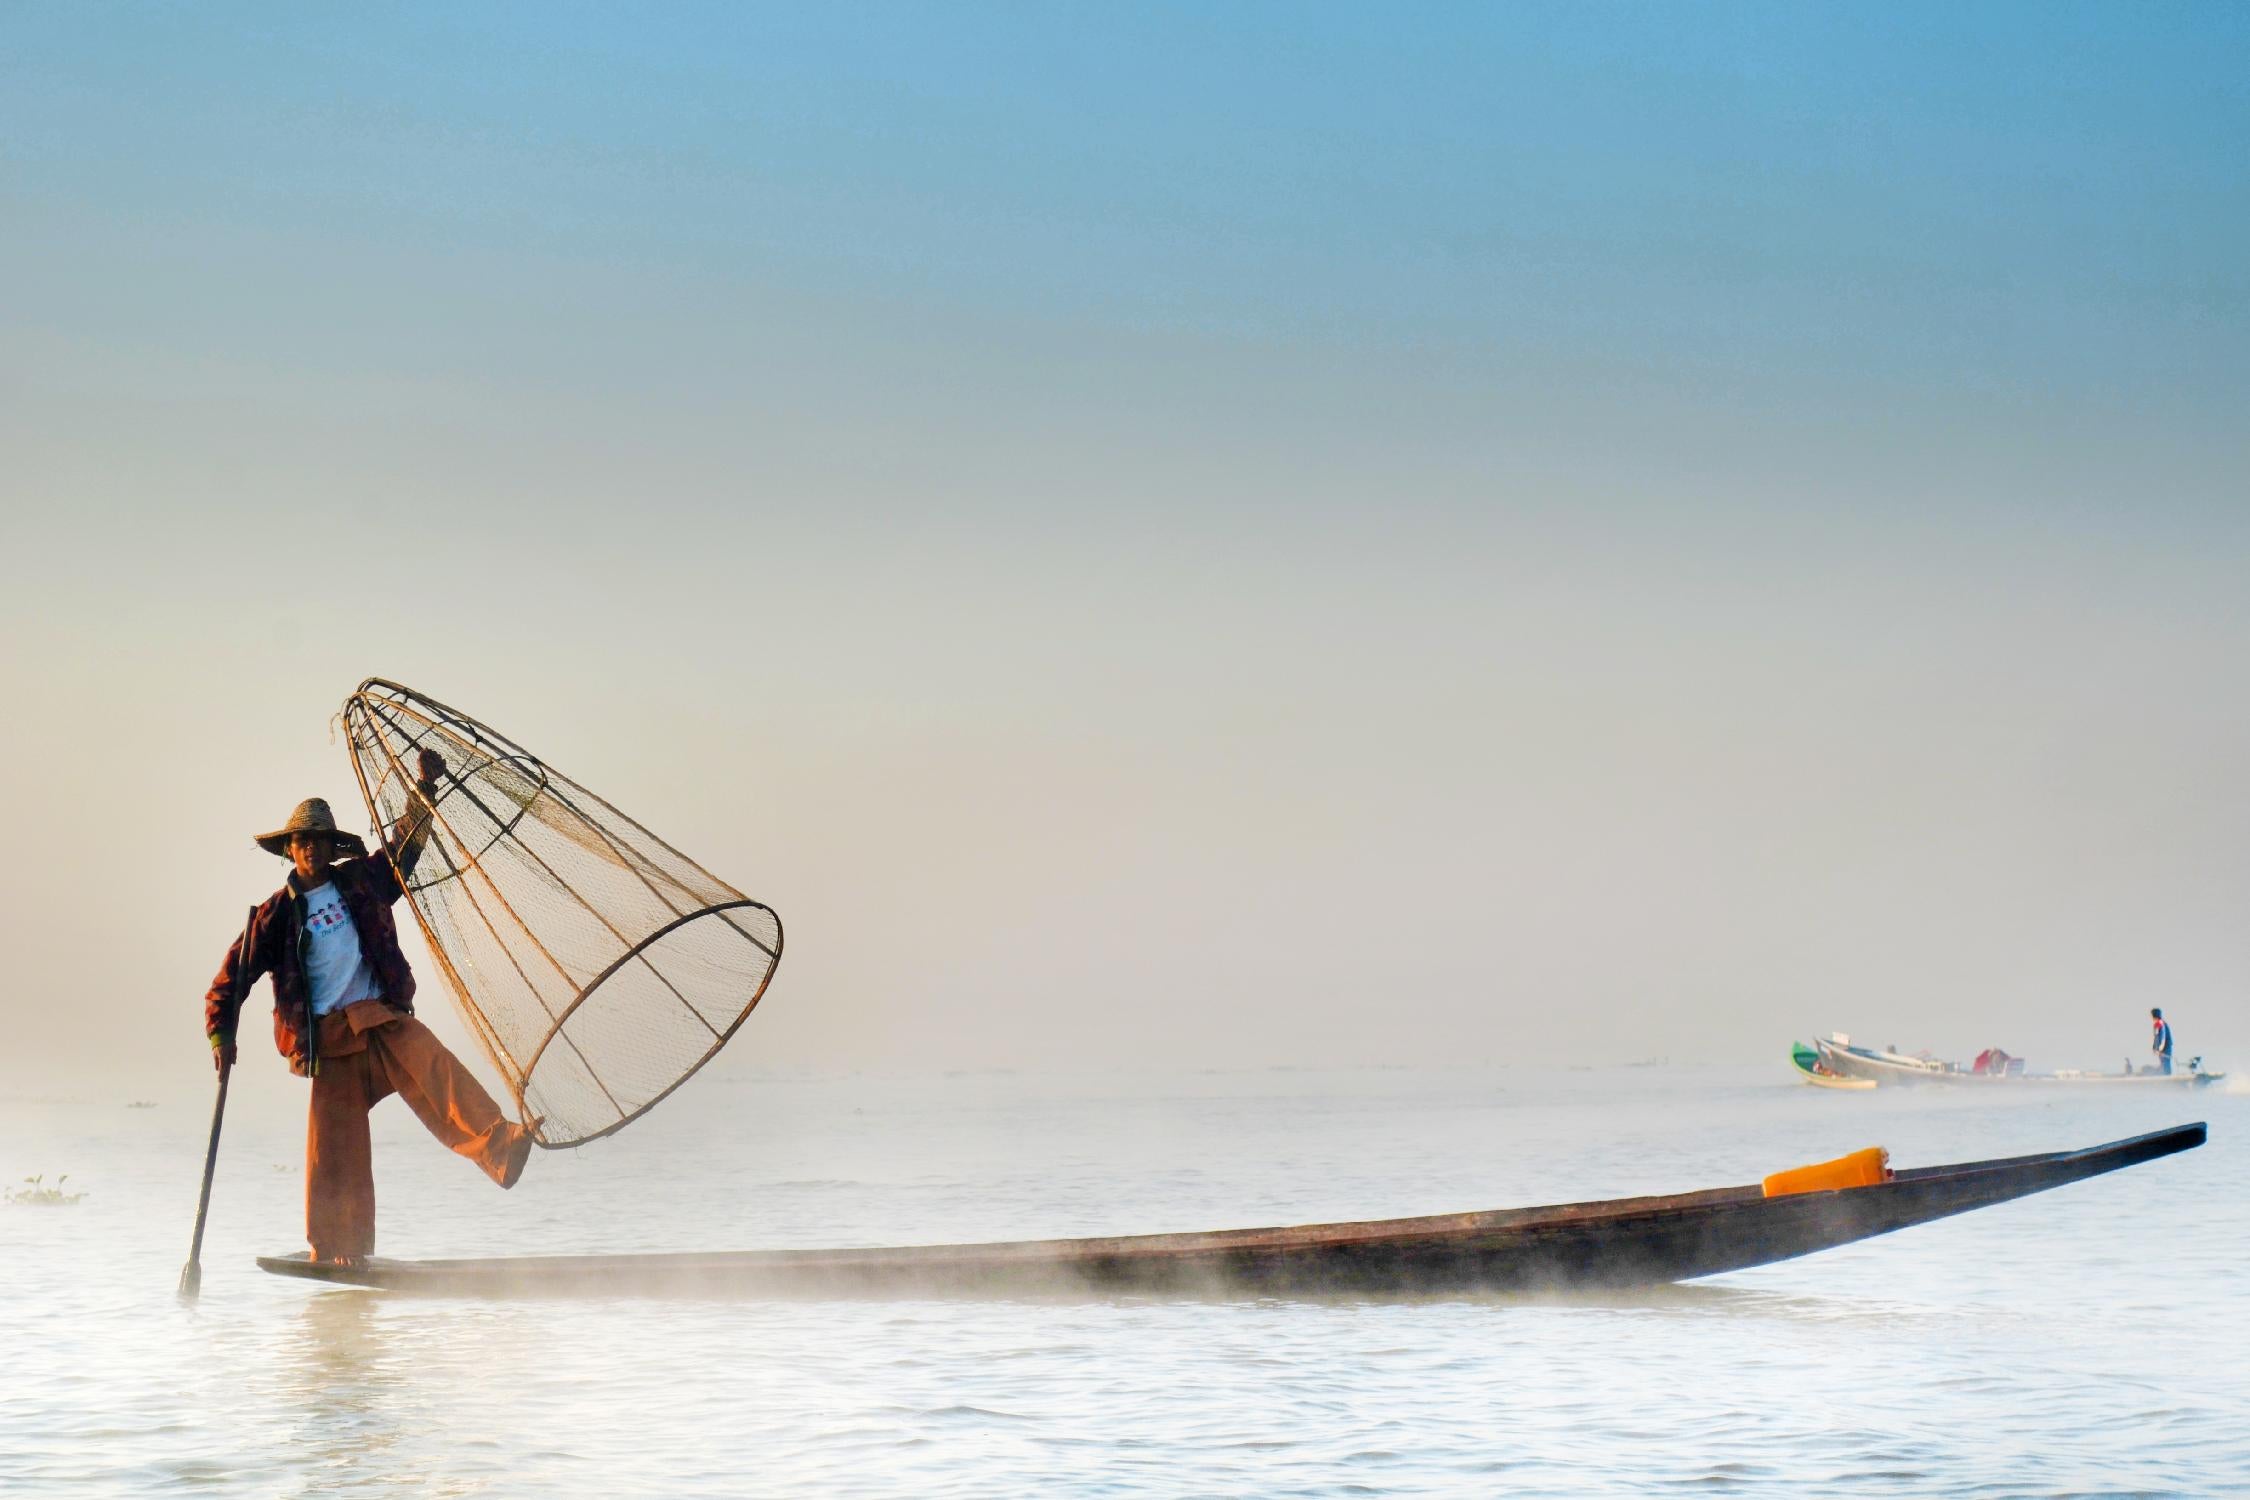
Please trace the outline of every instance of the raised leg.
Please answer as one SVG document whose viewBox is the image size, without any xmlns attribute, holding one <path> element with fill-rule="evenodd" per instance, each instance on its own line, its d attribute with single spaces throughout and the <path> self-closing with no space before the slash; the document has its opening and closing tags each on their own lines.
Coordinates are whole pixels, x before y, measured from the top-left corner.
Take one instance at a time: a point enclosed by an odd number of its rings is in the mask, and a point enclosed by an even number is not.
<svg viewBox="0 0 2250 1500">
<path fill-rule="evenodd" d="M 370 1052 L 389 1087 L 397 1091 L 433 1136 L 453 1151 L 477 1163 L 494 1181 L 508 1186 L 522 1165 L 524 1129 L 507 1119 L 482 1085 L 419 1020 L 408 1015 L 366 1033 Z"/>
</svg>

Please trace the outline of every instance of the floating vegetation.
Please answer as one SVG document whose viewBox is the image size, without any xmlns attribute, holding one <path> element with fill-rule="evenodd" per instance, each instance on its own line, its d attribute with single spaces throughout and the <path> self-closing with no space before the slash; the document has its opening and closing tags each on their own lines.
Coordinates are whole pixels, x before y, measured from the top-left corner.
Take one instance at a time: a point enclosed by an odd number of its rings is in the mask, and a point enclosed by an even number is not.
<svg viewBox="0 0 2250 1500">
<path fill-rule="evenodd" d="M 6 1189 L 5 1196 L 8 1203 L 32 1206 L 67 1206 L 79 1202 L 87 1194 L 66 1192 L 62 1185 L 68 1181 L 68 1174 L 63 1174 L 51 1188 L 45 1184 L 41 1174 L 23 1179 L 26 1187 Z"/>
</svg>

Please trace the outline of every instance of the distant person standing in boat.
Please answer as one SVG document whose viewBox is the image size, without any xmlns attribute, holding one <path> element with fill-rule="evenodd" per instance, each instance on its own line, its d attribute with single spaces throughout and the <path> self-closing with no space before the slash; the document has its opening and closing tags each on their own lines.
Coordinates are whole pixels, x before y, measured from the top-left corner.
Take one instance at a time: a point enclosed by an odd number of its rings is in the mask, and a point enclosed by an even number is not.
<svg viewBox="0 0 2250 1500">
<path fill-rule="evenodd" d="M 512 1123 L 454 1055 L 411 1013 L 416 981 L 399 947 L 392 910 L 429 837 L 443 758 L 424 749 L 415 794 L 379 854 L 371 857 L 359 838 L 338 829 L 328 804 L 318 797 L 301 802 L 283 828 L 254 838 L 260 847 L 291 862 L 285 885 L 257 908 L 244 935 L 231 946 L 206 996 L 206 1032 L 220 1070 L 236 1062 L 236 1027 L 243 998 L 260 974 L 272 974 L 276 1044 L 293 1072 L 312 1080 L 306 1158 L 306 1226 L 313 1260 L 351 1261 L 374 1253 L 375 1207 L 368 1114 L 375 1104 L 396 1091 L 441 1143 L 475 1162 L 503 1188 L 514 1186 L 530 1153 L 534 1126 Z"/>
<path fill-rule="evenodd" d="M 2158 1060 L 2157 1071 L 2165 1076 L 2173 1073 L 2173 1038 L 2171 1029 L 2164 1019 L 2160 1008 L 2152 1008 L 2150 1013 L 2152 1018 L 2152 1048 Z"/>
</svg>

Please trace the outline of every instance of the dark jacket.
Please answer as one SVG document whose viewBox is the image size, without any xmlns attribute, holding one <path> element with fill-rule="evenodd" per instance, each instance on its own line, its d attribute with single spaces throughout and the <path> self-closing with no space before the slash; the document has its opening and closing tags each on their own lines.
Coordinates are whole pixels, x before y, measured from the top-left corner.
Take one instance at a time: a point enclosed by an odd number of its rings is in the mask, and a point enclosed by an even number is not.
<svg viewBox="0 0 2250 1500">
<path fill-rule="evenodd" d="M 247 960 L 242 936 L 231 945 L 206 995 L 206 1034 L 214 1047 L 234 1042 L 242 997 L 261 975 L 273 976 L 275 1038 L 278 1049 L 299 1076 L 309 1076 L 305 1037 L 310 1015 L 310 996 L 304 961 L 304 898 L 293 870 L 282 888 L 262 902 L 249 923 Z M 422 852 L 422 838 L 403 838 L 392 851 L 344 860 L 328 870 L 356 930 L 363 954 L 388 1006 L 411 1014 L 416 981 L 400 949 L 392 908 L 402 895 L 398 871 L 410 875 Z"/>
</svg>

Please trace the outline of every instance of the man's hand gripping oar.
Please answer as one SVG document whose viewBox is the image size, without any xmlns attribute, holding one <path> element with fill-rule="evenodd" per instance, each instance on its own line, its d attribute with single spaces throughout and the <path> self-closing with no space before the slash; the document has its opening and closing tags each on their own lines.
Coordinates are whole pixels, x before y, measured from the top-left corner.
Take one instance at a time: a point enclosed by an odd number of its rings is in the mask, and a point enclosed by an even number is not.
<svg viewBox="0 0 2250 1500">
<path fill-rule="evenodd" d="M 181 1274 L 177 1294 L 183 1302 L 194 1303 L 200 1292 L 200 1257 L 235 1047 L 230 1041 L 213 1048 L 217 1075 L 217 1090 L 189 1258 Z M 237 952 L 236 971 L 236 1015 L 247 996 L 250 982 L 252 935 L 258 908 L 252 905 Z"/>
</svg>

